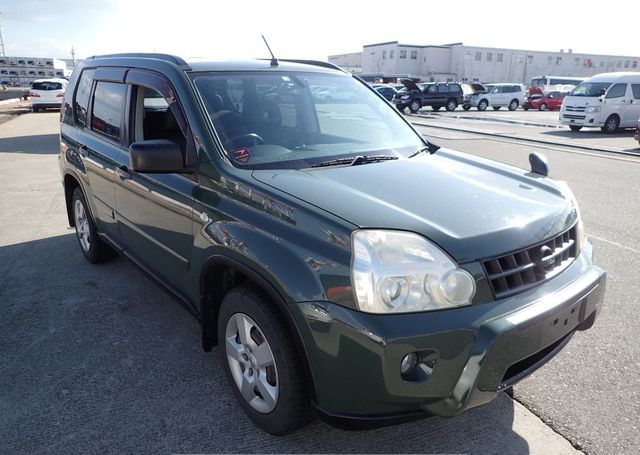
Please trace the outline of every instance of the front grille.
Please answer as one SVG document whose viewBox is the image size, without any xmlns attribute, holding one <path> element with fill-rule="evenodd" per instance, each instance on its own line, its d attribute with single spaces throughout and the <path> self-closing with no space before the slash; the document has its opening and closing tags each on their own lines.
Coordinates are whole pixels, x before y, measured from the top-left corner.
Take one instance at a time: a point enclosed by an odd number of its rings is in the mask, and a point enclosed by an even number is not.
<svg viewBox="0 0 640 455">
<path fill-rule="evenodd" d="M 545 241 L 524 249 L 486 260 L 482 262 L 493 293 L 497 299 L 508 297 L 532 288 L 556 275 L 570 265 L 577 256 L 577 228 L 575 224 L 571 229 Z"/>
<path fill-rule="evenodd" d="M 565 108 L 566 111 L 573 112 L 585 112 L 586 108 L 585 106 L 574 106 L 566 105 Z"/>
<path fill-rule="evenodd" d="M 565 114 L 564 113 L 563 118 L 568 119 L 574 119 L 583 120 L 587 117 L 583 115 L 577 115 Z"/>
</svg>

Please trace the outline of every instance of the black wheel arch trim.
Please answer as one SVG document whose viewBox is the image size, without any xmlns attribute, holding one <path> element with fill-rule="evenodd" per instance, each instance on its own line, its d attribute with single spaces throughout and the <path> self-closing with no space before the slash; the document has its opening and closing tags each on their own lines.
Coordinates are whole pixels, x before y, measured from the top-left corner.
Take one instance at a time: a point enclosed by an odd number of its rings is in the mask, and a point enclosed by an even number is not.
<svg viewBox="0 0 640 455">
<path fill-rule="evenodd" d="M 202 324 L 202 342 L 204 351 L 211 351 L 213 347 L 217 345 L 216 329 L 217 325 L 217 310 L 216 305 L 207 303 L 206 288 L 206 276 L 211 266 L 226 266 L 237 270 L 247 277 L 281 309 L 280 313 L 284 316 L 285 323 L 296 338 L 295 346 L 299 347 L 305 372 L 311 383 L 312 402 L 316 402 L 315 387 L 315 380 L 309 362 L 309 355 L 301 333 L 288 306 L 287 301 L 277 289 L 258 271 L 252 267 L 238 260 L 222 254 L 215 254 L 208 257 L 204 262 L 201 268 L 200 275 L 200 320 Z"/>
</svg>

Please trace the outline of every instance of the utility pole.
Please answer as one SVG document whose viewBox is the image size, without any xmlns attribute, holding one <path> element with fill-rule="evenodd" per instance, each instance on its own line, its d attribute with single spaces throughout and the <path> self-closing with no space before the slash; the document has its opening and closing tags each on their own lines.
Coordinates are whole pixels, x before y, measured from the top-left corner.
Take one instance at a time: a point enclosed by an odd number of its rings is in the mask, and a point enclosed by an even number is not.
<svg viewBox="0 0 640 455">
<path fill-rule="evenodd" d="M 2 57 L 6 57 L 4 42 L 2 32 L 2 13 L 0 13 L 0 52 L 2 56 Z"/>
<path fill-rule="evenodd" d="M 76 60 L 75 62 L 75 51 L 73 45 L 72 46 L 71 50 L 72 62 L 75 67 Z"/>
</svg>

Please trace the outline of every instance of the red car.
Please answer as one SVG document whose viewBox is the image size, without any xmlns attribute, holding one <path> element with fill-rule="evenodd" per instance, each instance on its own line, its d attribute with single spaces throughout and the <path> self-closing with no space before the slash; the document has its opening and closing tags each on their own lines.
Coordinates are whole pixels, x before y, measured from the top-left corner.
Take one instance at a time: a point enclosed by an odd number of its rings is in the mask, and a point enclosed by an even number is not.
<svg viewBox="0 0 640 455">
<path fill-rule="evenodd" d="M 565 92 L 553 91 L 543 95 L 534 94 L 527 97 L 522 107 L 526 110 L 533 109 L 537 109 L 541 111 L 548 110 L 559 110 L 562 104 L 563 99 L 568 94 Z"/>
</svg>

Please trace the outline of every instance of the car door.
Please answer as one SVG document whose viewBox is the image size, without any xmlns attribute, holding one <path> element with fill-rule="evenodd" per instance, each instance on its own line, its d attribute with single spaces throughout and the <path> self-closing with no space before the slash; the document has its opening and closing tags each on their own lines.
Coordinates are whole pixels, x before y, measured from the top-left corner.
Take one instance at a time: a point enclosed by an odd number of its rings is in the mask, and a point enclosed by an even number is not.
<svg viewBox="0 0 640 455">
<path fill-rule="evenodd" d="M 192 219 L 193 196 L 197 185 L 194 174 L 166 173 L 138 173 L 130 166 L 129 153 L 128 149 L 120 156 L 115 181 L 117 219 L 121 237 L 127 249 L 127 254 L 143 268 L 166 284 L 170 281 L 173 288 L 186 294 L 188 273 L 193 246 Z M 188 153 L 195 153 L 193 140 L 184 115 L 180 107 L 175 93 L 170 85 L 163 77 L 151 72 L 131 69 L 126 78 L 129 87 L 128 124 L 130 128 L 128 136 L 129 143 L 157 139 L 171 140 L 180 146 L 186 163 Z"/>
<path fill-rule="evenodd" d="M 640 117 L 640 83 L 634 84 L 630 84 L 631 90 L 627 92 L 628 97 L 628 101 L 627 114 L 625 122 L 620 126 L 627 127 L 635 127 Z"/>
<path fill-rule="evenodd" d="M 620 126 L 623 126 L 623 122 L 625 122 L 627 115 L 627 93 L 628 91 L 626 83 L 617 83 L 610 87 L 607 92 L 604 99 L 601 119 L 604 123 L 608 117 L 613 114 L 618 115 L 620 122 Z"/>
<path fill-rule="evenodd" d="M 103 69 L 88 69 L 82 71 L 73 99 L 73 126 L 64 124 L 61 128 L 61 141 L 67 149 L 66 154 L 77 167 L 77 172 L 83 177 L 85 194 L 99 231 L 109 236 L 113 239 L 117 239 L 118 231 L 115 219 L 115 199 L 114 176 L 118 157 L 122 151 L 122 131 L 124 104 L 126 89 L 122 83 L 124 79 L 124 69 L 115 68 Z"/>
</svg>

